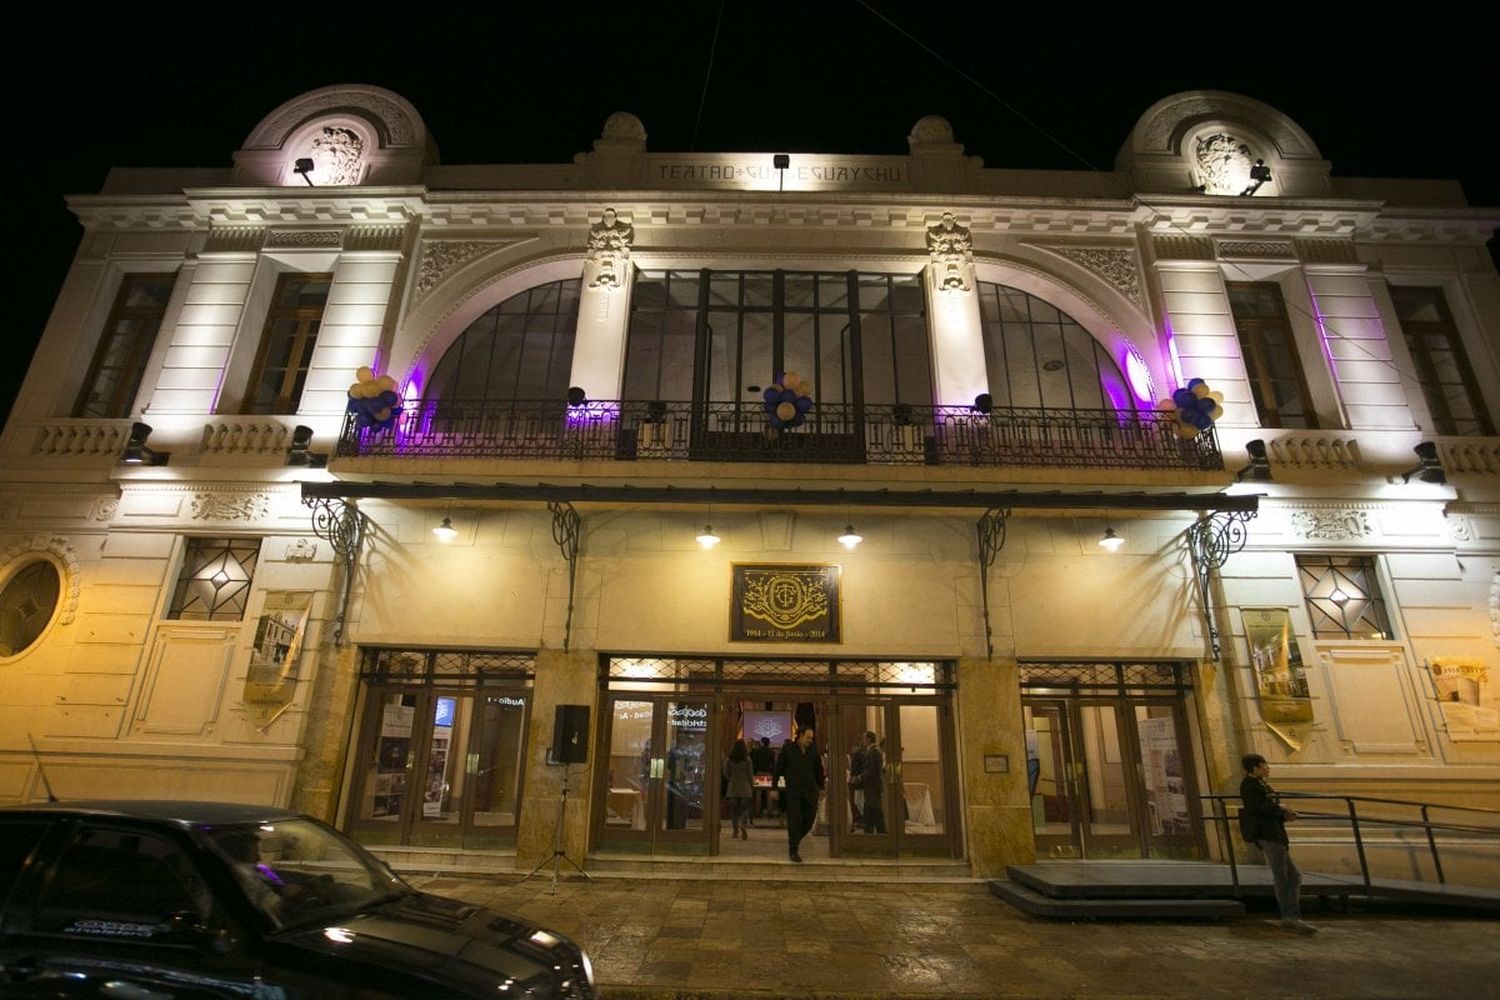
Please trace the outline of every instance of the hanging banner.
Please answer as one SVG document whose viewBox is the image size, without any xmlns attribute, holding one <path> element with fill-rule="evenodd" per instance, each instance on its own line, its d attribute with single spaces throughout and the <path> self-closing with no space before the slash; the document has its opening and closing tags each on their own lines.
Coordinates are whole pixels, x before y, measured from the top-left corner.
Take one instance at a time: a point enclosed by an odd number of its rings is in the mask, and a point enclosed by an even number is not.
<svg viewBox="0 0 1500 1000">
<path fill-rule="evenodd" d="M 757 565 L 735 564 L 733 568 L 733 603 L 731 613 L 730 640 L 736 641 L 840 643 L 840 567 L 834 566 L 800 565 Z"/>
<path fill-rule="evenodd" d="M 258 621 L 243 696 L 252 724 L 263 730 L 291 706 L 297 683 L 304 636 L 312 600 L 312 592 L 268 591 L 265 596 L 261 617 Z"/>
<path fill-rule="evenodd" d="M 1300 732 L 1313 722 L 1312 704 L 1303 664 L 1288 610 L 1284 608 L 1248 609 L 1241 610 L 1254 675 L 1261 717 L 1266 726 L 1295 752 L 1303 746 Z"/>
<path fill-rule="evenodd" d="M 1500 741 L 1500 706 L 1497 702 L 1493 686 L 1490 682 L 1488 665 L 1476 658 L 1458 657 L 1434 657 L 1427 662 L 1450 741 Z"/>
</svg>

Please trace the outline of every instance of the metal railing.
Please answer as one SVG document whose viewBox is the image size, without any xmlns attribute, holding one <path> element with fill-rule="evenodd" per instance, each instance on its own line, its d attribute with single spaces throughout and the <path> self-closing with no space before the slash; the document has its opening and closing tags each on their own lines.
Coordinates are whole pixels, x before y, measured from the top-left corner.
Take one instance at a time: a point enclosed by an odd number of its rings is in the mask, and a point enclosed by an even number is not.
<svg viewBox="0 0 1500 1000">
<path fill-rule="evenodd" d="M 1300 819 L 1349 822 L 1360 865 L 1362 882 L 1367 892 L 1371 889 L 1371 876 L 1361 824 L 1424 830 L 1438 883 L 1446 883 L 1435 831 L 1491 836 L 1500 841 L 1500 810 L 1369 797 L 1281 791 L 1278 796 L 1281 801 L 1327 801 L 1344 803 L 1344 813 L 1318 813 L 1296 810 Z M 1209 818 L 1215 825 L 1220 844 L 1226 855 L 1236 896 L 1240 887 L 1234 847 L 1234 832 L 1230 824 L 1239 814 L 1229 814 L 1228 803 L 1241 801 L 1238 795 L 1211 794 L 1199 796 L 1212 804 L 1212 814 Z M 1433 823 L 1430 816 L 1433 810 L 1453 811 L 1496 817 L 1497 826 L 1483 826 L 1461 823 Z M 1420 820 L 1359 815 L 1357 803 L 1416 808 L 1420 813 Z"/>
<path fill-rule="evenodd" d="M 1224 465 L 1212 429 L 1188 440 L 1177 434 L 1177 420 L 1168 413 L 1080 409 L 996 408 L 986 414 L 970 408 L 896 404 L 864 405 L 819 403 L 799 427 L 777 431 L 770 427 L 761 402 L 589 401 L 574 407 L 560 401 L 435 401 L 418 402 L 401 413 L 393 429 L 374 431 L 346 419 L 335 457 L 418 457 L 842 463 L 947 466 L 1028 466 L 1219 471 Z"/>
</svg>

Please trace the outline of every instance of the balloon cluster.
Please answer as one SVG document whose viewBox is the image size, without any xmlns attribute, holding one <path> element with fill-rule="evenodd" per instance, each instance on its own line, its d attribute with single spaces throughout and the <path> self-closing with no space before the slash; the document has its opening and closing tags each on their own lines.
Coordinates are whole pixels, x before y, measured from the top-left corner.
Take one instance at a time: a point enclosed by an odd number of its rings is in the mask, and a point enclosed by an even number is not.
<svg viewBox="0 0 1500 1000">
<path fill-rule="evenodd" d="M 794 371 L 786 371 L 774 383 L 766 388 L 763 393 L 764 407 L 771 428 L 777 430 L 794 428 L 802 424 L 814 405 L 811 397 L 812 385 Z"/>
<path fill-rule="evenodd" d="M 1170 400 L 1163 400 L 1158 405 L 1162 410 L 1175 411 L 1178 419 L 1177 430 L 1181 437 L 1190 439 L 1213 426 L 1214 421 L 1223 415 L 1223 393 L 1212 390 L 1202 378 L 1192 378 L 1184 388 L 1177 389 Z"/>
<path fill-rule="evenodd" d="M 389 375 L 376 376 L 370 367 L 358 368 L 356 375 L 357 380 L 348 390 L 349 399 L 346 410 L 355 416 L 356 423 L 361 427 L 382 430 L 394 426 L 400 411 L 401 400 L 396 390 L 396 380 Z"/>
</svg>

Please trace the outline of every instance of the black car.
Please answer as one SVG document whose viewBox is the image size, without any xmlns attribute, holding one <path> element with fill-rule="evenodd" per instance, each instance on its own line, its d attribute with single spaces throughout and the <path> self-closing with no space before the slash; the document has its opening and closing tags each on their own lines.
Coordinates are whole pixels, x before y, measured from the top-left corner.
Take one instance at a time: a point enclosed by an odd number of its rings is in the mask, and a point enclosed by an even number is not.
<svg viewBox="0 0 1500 1000">
<path fill-rule="evenodd" d="M 220 803 L 140 802 L 51 803 L 0 809 L 0 997 L 109 997 L 118 1000 L 196 1000 L 200 998 L 467 997 L 594 998 L 593 976 L 586 954 L 570 940 L 515 917 L 414 890 L 358 845 L 315 819 L 276 809 Z"/>
</svg>

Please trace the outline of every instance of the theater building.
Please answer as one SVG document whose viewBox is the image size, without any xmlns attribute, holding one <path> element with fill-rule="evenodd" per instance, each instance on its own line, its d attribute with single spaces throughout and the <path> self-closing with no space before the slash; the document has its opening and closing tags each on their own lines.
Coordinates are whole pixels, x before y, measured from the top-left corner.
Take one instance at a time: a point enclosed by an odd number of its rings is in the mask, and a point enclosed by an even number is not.
<svg viewBox="0 0 1500 1000">
<path fill-rule="evenodd" d="M 1222 92 L 1176 93 L 1144 111 L 1108 173 L 987 169 L 937 116 L 914 123 L 907 156 L 653 152 L 639 119 L 613 114 L 592 148 L 565 165 L 444 165 L 417 109 L 393 92 L 353 85 L 313 91 L 270 111 L 224 169 L 114 169 L 100 193 L 70 199 L 84 236 L 0 444 L 0 801 L 90 797 L 182 797 L 271 802 L 319 815 L 371 845 L 499 853 L 525 869 L 550 853 L 566 779 L 565 851 L 585 866 L 609 857 L 786 859 L 773 814 L 733 839 L 720 764 L 737 738 L 779 745 L 812 726 L 829 778 L 806 858 L 945 859 L 979 876 L 1031 858 L 1208 858 L 1220 850 L 1200 795 L 1237 788 L 1241 753 L 1265 753 L 1284 787 L 1489 806 L 1500 783 L 1500 370 L 1500 278 L 1485 248 L 1500 212 L 1468 207 L 1456 183 L 1344 178 L 1292 118 L 1252 99 Z M 871 732 L 880 751 L 880 796 L 848 780 L 850 750 Z M 1347 835 L 1330 828 L 1325 850 L 1348 853 Z"/>
</svg>

